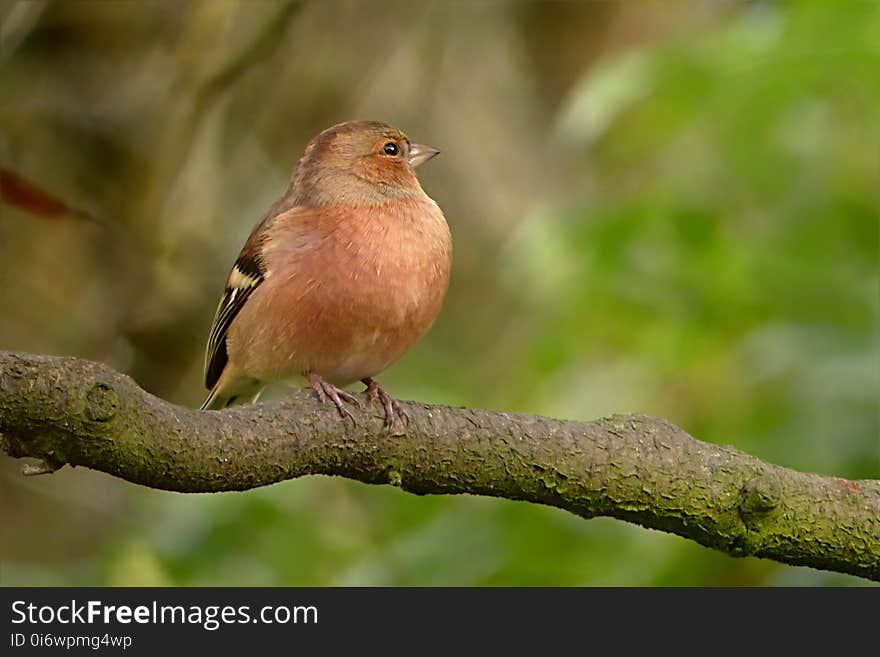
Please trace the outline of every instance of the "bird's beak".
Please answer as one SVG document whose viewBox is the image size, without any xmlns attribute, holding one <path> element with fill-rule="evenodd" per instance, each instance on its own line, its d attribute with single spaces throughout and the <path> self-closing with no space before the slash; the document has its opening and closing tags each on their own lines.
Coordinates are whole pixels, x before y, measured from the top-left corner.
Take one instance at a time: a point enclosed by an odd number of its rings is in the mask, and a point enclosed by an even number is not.
<svg viewBox="0 0 880 657">
<path fill-rule="evenodd" d="M 439 150 L 430 146 L 421 144 L 411 144 L 409 151 L 408 162 L 412 167 L 416 167 L 432 158 L 441 152 Z"/>
</svg>

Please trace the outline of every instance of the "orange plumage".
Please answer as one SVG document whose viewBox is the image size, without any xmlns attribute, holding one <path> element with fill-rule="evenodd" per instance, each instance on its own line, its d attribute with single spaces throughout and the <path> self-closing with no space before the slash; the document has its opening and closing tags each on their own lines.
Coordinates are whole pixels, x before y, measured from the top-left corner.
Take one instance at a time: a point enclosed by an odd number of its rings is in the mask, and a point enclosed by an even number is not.
<svg viewBox="0 0 880 657">
<path fill-rule="evenodd" d="M 356 399 L 337 387 L 361 380 L 383 401 L 389 428 L 404 411 L 372 378 L 401 357 L 428 329 L 439 312 L 448 285 L 452 250 L 450 232 L 439 206 L 422 191 L 413 169 L 437 153 L 436 149 L 411 143 L 401 131 L 379 122 L 348 122 L 327 129 L 310 142 L 296 166 L 288 191 L 255 227 L 232 270 L 214 322 L 206 358 L 206 384 L 212 391 L 202 408 L 221 408 L 236 402 L 254 400 L 268 384 L 304 376 L 323 398 L 329 396 L 342 414 L 349 414 L 343 402 L 356 403 Z"/>
</svg>

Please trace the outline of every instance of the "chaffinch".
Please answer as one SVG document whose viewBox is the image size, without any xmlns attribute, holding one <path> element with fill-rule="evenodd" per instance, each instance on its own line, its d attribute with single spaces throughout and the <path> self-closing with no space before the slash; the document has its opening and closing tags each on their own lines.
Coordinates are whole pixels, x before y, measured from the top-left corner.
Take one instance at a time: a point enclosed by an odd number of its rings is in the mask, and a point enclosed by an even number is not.
<svg viewBox="0 0 880 657">
<path fill-rule="evenodd" d="M 268 384 L 305 377 L 323 403 L 329 396 L 342 416 L 354 417 L 344 404 L 359 405 L 355 397 L 339 387 L 361 380 L 370 396 L 382 400 L 387 428 L 394 429 L 396 415 L 406 421 L 406 411 L 372 378 L 399 359 L 429 328 L 439 311 L 448 286 L 452 251 L 451 236 L 441 209 L 422 189 L 413 170 L 440 152 L 432 147 L 411 143 L 404 133 L 382 122 L 354 121 L 331 126 L 311 140 L 298 161 L 286 192 L 257 223 L 233 265 L 215 316 L 206 351 L 205 383 L 210 393 L 201 409 L 220 409 L 235 403 L 254 402 Z"/>
</svg>

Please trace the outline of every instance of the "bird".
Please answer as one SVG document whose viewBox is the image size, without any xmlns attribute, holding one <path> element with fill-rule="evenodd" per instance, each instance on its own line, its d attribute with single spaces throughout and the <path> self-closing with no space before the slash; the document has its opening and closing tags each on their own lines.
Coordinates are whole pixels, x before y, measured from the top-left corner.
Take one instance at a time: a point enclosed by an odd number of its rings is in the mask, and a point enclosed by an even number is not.
<svg viewBox="0 0 880 657">
<path fill-rule="evenodd" d="M 359 399 L 342 388 L 358 381 L 364 383 L 369 400 L 380 399 L 385 415 L 385 427 L 394 432 L 398 418 L 406 424 L 410 418 L 404 407 L 373 378 L 399 359 L 428 330 L 438 316 L 449 285 L 452 257 L 452 236 L 442 210 L 421 188 L 414 169 L 439 154 L 438 148 L 412 142 L 401 130 L 379 121 L 349 121 L 330 126 L 309 141 L 296 164 L 285 192 L 257 222 L 230 270 L 210 331 L 205 354 L 205 386 L 210 392 L 201 410 L 219 410 L 235 404 L 255 402 L 268 385 L 305 378 L 322 403 L 330 398 L 342 418 L 355 418 L 346 405 L 359 406 Z"/>
</svg>

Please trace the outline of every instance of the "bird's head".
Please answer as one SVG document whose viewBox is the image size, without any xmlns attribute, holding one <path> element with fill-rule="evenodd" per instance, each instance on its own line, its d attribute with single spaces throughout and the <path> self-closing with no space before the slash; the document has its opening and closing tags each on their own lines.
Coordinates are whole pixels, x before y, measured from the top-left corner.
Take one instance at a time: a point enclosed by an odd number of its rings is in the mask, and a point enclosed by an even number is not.
<svg viewBox="0 0 880 657">
<path fill-rule="evenodd" d="M 322 205 L 330 203 L 355 204 L 371 204 L 395 198 L 403 198 L 423 193 L 413 169 L 440 153 L 436 148 L 412 143 L 403 132 L 385 123 L 370 121 L 352 121 L 335 125 L 323 131 L 309 142 L 294 171 L 292 189 L 297 205 Z"/>
</svg>

